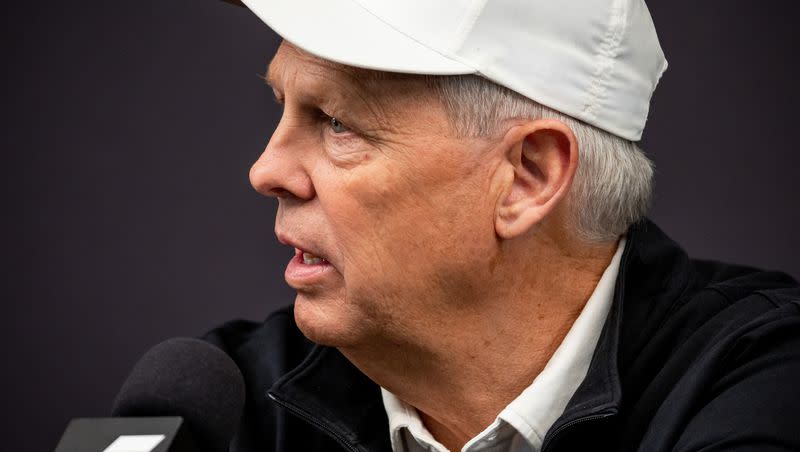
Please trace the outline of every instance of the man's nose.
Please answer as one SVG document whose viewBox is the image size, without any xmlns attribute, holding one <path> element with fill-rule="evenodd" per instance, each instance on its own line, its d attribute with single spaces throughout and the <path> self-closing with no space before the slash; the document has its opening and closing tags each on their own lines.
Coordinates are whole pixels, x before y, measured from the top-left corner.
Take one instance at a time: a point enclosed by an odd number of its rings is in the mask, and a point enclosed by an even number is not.
<svg viewBox="0 0 800 452">
<path fill-rule="evenodd" d="M 285 124 L 284 117 L 279 124 L 262 154 L 252 166 L 249 173 L 250 182 L 257 192 L 265 196 L 281 198 L 293 197 L 305 200 L 313 198 L 315 194 L 314 186 L 306 167 L 311 162 L 303 161 L 311 157 L 303 149 L 303 137 L 299 136 L 299 129 Z"/>
</svg>

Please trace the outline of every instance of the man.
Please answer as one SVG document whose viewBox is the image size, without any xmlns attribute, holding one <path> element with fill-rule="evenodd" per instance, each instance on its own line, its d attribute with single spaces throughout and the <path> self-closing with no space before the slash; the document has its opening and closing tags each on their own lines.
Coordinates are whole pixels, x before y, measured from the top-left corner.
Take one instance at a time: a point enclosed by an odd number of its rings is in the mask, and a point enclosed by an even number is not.
<svg viewBox="0 0 800 452">
<path fill-rule="evenodd" d="M 249 0 L 244 3 L 285 39 L 269 65 L 266 80 L 284 110 L 279 124 L 249 176 L 256 191 L 279 200 L 275 229 L 278 240 L 296 249 L 284 278 L 298 293 L 293 307 L 273 314 L 262 324 L 235 321 L 210 333 L 207 338 L 227 351 L 241 367 L 248 385 L 247 409 L 231 450 L 557 451 L 566 450 L 800 450 L 795 414 L 800 411 L 800 290 L 789 276 L 691 259 L 645 217 L 651 194 L 652 166 L 635 142 L 641 137 L 651 95 L 666 66 L 647 8 L 641 0 L 565 1 L 281 1 Z"/>
</svg>

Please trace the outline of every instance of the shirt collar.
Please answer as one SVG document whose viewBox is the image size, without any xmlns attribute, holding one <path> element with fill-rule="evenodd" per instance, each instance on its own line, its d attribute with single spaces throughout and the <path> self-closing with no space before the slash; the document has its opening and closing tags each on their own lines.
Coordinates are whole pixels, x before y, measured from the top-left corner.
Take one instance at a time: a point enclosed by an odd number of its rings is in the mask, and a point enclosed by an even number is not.
<svg viewBox="0 0 800 452">
<path fill-rule="evenodd" d="M 540 450 L 546 433 L 563 412 L 568 403 L 586 376 L 614 298 L 614 289 L 626 240 L 623 236 L 614 255 L 580 314 L 559 346 L 542 371 L 525 390 L 502 411 L 495 422 L 465 445 L 465 451 L 471 444 L 491 442 L 506 424 L 511 426 L 530 443 L 534 450 Z M 436 450 L 444 450 L 423 425 L 416 410 L 385 389 L 381 388 L 383 403 L 387 414 L 393 450 L 402 450 L 403 435 L 408 432 L 419 442 Z"/>
</svg>

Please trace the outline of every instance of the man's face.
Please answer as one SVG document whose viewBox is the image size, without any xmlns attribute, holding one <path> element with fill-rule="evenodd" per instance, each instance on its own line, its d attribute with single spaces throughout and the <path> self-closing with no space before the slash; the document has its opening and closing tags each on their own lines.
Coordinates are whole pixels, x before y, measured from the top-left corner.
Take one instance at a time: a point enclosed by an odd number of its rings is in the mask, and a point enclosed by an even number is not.
<svg viewBox="0 0 800 452">
<path fill-rule="evenodd" d="M 321 60 L 284 42 L 269 67 L 268 80 L 285 111 L 267 147 L 250 172 L 251 183 L 261 193 L 279 198 L 275 230 L 279 240 L 300 250 L 285 271 L 288 284 L 297 291 L 295 314 L 300 329 L 315 342 L 341 347 L 354 346 L 381 335 L 398 340 L 415 335 L 434 334 L 438 326 L 430 320 L 477 299 L 495 257 L 494 215 L 498 189 L 492 181 L 492 166 L 485 140 L 456 138 L 441 105 L 421 77 L 365 77 L 366 72 Z"/>
</svg>

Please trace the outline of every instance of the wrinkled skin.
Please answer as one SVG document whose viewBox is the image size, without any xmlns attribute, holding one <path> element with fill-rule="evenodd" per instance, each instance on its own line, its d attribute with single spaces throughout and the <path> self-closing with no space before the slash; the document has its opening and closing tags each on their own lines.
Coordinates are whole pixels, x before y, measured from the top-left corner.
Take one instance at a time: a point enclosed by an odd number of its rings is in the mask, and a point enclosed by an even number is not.
<svg viewBox="0 0 800 452">
<path fill-rule="evenodd" d="M 439 101 L 421 79 L 401 77 L 371 81 L 359 70 L 321 60 L 284 42 L 275 56 L 268 71 L 268 81 L 285 110 L 278 126 L 250 174 L 252 184 L 260 193 L 279 198 L 275 230 L 279 238 L 327 259 L 333 267 L 325 278 L 313 284 L 292 284 L 297 291 L 295 314 L 300 329 L 315 342 L 341 347 L 354 347 L 377 338 L 390 341 L 426 343 L 425 336 L 438 334 L 445 314 L 486 300 L 485 289 L 497 257 L 497 239 L 494 226 L 495 209 L 501 193 L 489 147 L 484 140 L 456 137 Z"/>
</svg>

